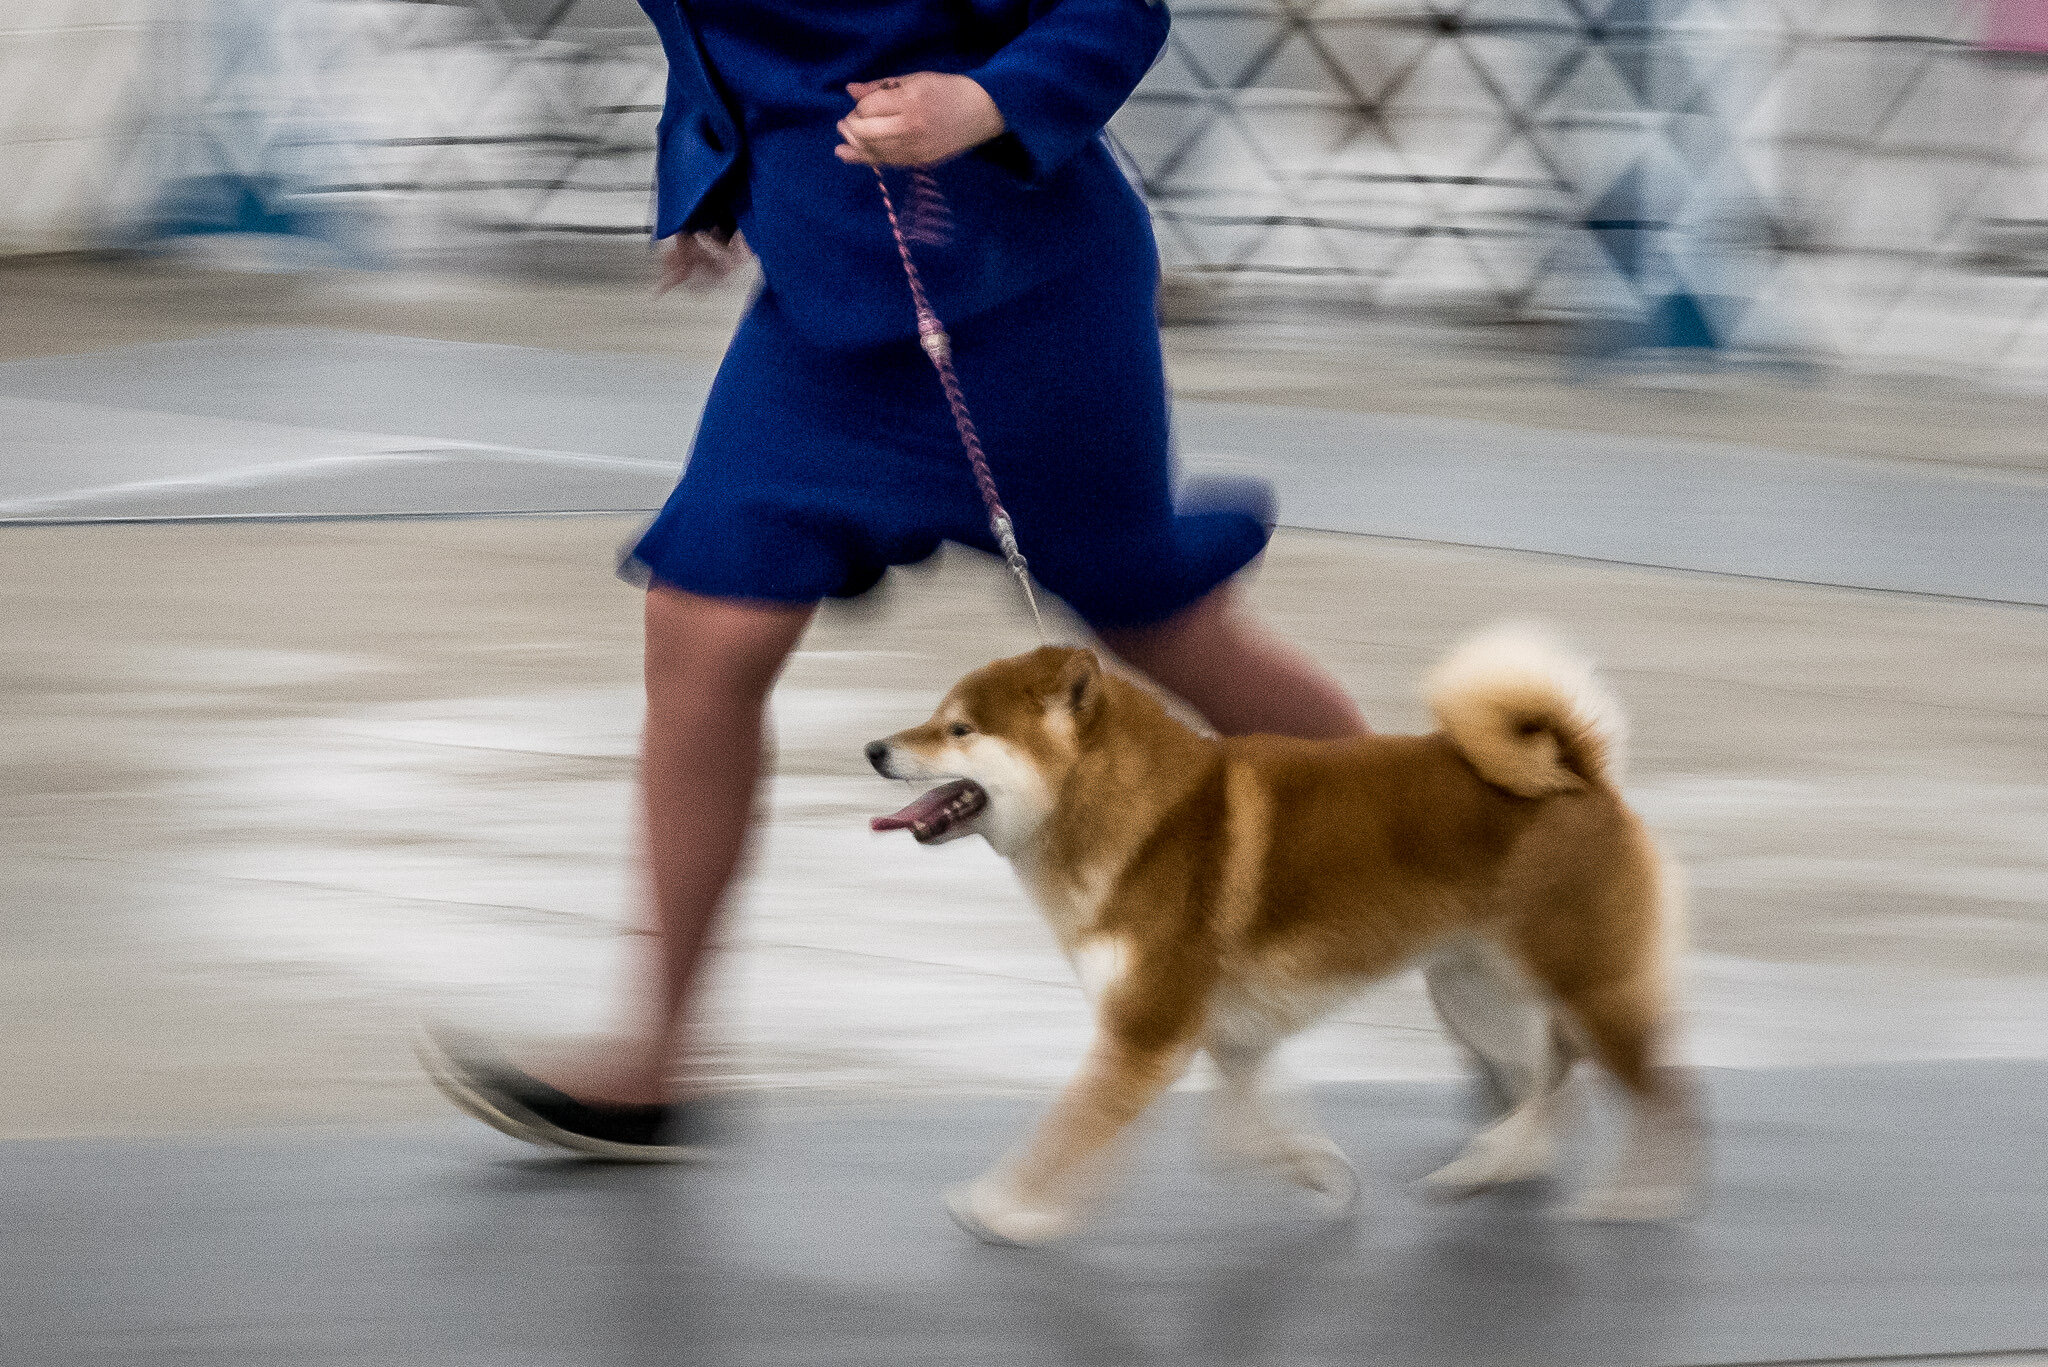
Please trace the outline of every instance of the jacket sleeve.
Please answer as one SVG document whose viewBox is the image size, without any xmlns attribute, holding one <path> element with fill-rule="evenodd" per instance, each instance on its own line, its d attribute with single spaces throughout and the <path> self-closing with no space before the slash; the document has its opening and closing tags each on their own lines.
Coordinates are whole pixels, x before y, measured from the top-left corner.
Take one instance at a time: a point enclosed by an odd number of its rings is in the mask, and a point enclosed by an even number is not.
<svg viewBox="0 0 2048 1367">
<path fill-rule="evenodd" d="M 713 85 L 688 17 L 676 0 L 641 0 L 641 6 L 655 26 L 669 64 L 664 107 L 657 127 L 653 234 L 657 240 L 681 233 L 711 231 L 729 234 L 735 229 L 736 169 L 741 147 L 738 124 Z"/>
<path fill-rule="evenodd" d="M 984 154 L 1031 183 L 1052 175 L 1096 137 L 1147 73 L 1165 42 L 1169 19 L 1163 0 L 1034 0 L 1026 29 L 979 68 L 966 73 L 988 93 L 1006 122 L 1007 132 L 984 149 Z"/>
</svg>

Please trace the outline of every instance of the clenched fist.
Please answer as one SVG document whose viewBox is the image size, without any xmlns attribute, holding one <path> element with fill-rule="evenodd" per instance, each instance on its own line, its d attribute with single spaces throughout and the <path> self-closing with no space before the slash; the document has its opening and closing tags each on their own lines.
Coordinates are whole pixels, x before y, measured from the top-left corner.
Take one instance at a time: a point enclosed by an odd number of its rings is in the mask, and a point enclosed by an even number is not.
<svg viewBox="0 0 2048 1367">
<path fill-rule="evenodd" d="M 835 153 L 844 162 L 919 167 L 945 161 L 1004 133 L 1006 126 L 1000 111 L 982 87 L 966 76 L 921 72 L 883 81 L 851 83 L 845 88 L 857 102 L 854 111 L 837 125 L 844 142 Z"/>
</svg>

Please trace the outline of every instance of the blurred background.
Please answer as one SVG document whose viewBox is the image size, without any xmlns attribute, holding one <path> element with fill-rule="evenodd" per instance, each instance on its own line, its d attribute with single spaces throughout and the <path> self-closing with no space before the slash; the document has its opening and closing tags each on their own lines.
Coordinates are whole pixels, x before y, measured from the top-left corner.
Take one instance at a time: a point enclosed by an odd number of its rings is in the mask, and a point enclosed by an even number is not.
<svg viewBox="0 0 2048 1367">
<path fill-rule="evenodd" d="M 1167 53 L 1113 129 L 1154 210 L 1179 309 L 1193 316 L 1255 296 L 1309 297 L 1343 311 L 1404 310 L 1504 325 L 1605 319 L 1581 340 L 1598 351 L 1636 343 L 1764 352 L 2026 382 L 2048 361 L 2041 275 L 2048 263 L 2048 79 L 2039 6 L 2024 0 L 1330 0 L 1179 5 Z M 664 65 L 631 0 L 184 0 L 22 0 L 8 16 L 0 143 L 11 191 L 0 217 L 0 251 L 142 249 L 213 235 L 263 235 L 276 260 L 390 268 L 582 258 L 643 237 Z"/>
<path fill-rule="evenodd" d="M 1187 471 L 1272 481 L 1284 523 L 1250 593 L 1389 730 L 1426 727 L 1414 682 L 1452 640 L 1503 615 L 1545 619 L 1602 663 L 1633 718 L 1629 793 L 1692 880 L 1685 1057 L 1710 1069 L 1724 1144 L 1721 1202 L 1698 1242 L 1546 1233 L 1526 1204 L 1423 1210 L 1402 1189 L 1460 1129 L 1451 1050 L 1412 975 L 1377 988 L 1293 1050 L 1378 1186 L 1362 1245 L 1210 1240 L 1201 1221 L 1266 1219 L 1209 1187 L 1138 1199 L 1107 1254 L 1073 1275 L 965 1260 L 930 1192 L 993 1154 L 1084 1048 L 1082 998 L 1005 867 L 975 841 L 918 851 L 869 835 L 864 818 L 901 800 L 865 768 L 859 745 L 915 719 L 966 669 L 1034 642 L 997 568 L 954 554 L 818 621 L 777 693 L 778 757 L 753 876 L 725 931 L 702 1066 L 760 1115 L 737 1176 L 660 1188 L 523 1166 L 448 1116 L 406 1049 L 423 1010 L 534 1036 L 612 1025 L 636 908 L 631 780 L 638 721 L 638 599 L 611 566 L 675 479 L 714 367 L 752 282 L 656 300 L 646 230 L 663 58 L 633 0 L 10 0 L 0 18 L 0 1147 L 0 1207 L 24 1233 L 0 1259 L 24 1350 L 37 1362 L 460 1361 L 480 1315 L 509 1360 L 688 1361 L 689 1327 L 650 1328 L 684 1277 L 775 1361 L 1013 1361 L 1167 1361 L 1758 1362 L 2043 1349 L 2048 964 L 2048 0 L 1182 0 L 1166 54 L 1111 130 L 1157 224 L 1179 448 Z M 724 1262 L 647 1261 L 658 1191 L 721 1231 Z M 597 1291 L 554 1275 L 557 1246 L 622 1276 Z M 1478 1304 L 1545 1323 L 1516 1358 Z"/>
</svg>

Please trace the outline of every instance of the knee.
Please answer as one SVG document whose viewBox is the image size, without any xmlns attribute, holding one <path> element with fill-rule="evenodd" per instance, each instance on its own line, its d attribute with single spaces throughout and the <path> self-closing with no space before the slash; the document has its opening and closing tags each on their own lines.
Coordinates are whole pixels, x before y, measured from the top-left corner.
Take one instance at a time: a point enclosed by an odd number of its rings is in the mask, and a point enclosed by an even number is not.
<svg viewBox="0 0 2048 1367">
<path fill-rule="evenodd" d="M 650 697 L 695 698 L 757 703 L 768 695 L 812 612 L 810 605 L 788 605 L 708 598 L 657 587 L 648 593 L 645 638 L 645 674 Z"/>
<path fill-rule="evenodd" d="M 1141 627 L 1103 629 L 1098 633 L 1112 652 L 1143 672 L 1172 671 L 1179 660 L 1226 658 L 1243 639 L 1247 628 L 1233 590 L 1226 584 L 1164 621 Z"/>
</svg>

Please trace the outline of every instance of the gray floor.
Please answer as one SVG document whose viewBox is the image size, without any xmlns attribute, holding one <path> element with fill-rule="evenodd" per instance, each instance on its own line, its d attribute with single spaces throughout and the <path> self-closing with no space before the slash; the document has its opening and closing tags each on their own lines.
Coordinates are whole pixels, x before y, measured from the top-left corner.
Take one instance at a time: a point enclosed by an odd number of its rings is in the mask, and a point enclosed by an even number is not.
<svg viewBox="0 0 2048 1367">
<path fill-rule="evenodd" d="M 551 1165 L 468 1125 L 0 1143 L 0 1361 L 41 1364 L 546 1363 L 1749 1363 L 2048 1348 L 2048 1064 L 2007 1060 L 1716 1073 L 1718 1198 L 1704 1221 L 1675 1231 L 1558 1226 L 1529 1191 L 1438 1209 L 1405 1191 L 1463 1132 L 1459 1093 L 1437 1084 L 1326 1085 L 1332 1127 L 1375 1182 L 1360 1224 L 1332 1231 L 1286 1213 L 1268 1189 L 1214 1182 L 1188 1164 L 1184 1096 L 1147 1146 L 1135 1188 L 1074 1248 L 1020 1256 L 976 1248 L 943 1221 L 933 1193 L 1001 1150 L 1034 1103 L 953 1096 L 749 1101 L 731 1163 L 683 1173 Z M 10 1100 L 48 1134 L 430 1113 L 395 1040 L 399 982 L 485 973 L 540 1001 L 510 947 L 524 929 L 551 984 L 610 906 L 632 729 L 630 600 L 594 568 L 624 527 L 545 518 L 498 523 L 40 530 L 17 536 L 8 602 L 25 624 L 6 709 L 28 888 L 10 950 Z M 2039 751 L 2033 612 L 1627 571 L 1339 538 L 1295 538 L 1275 553 L 1259 592 L 1285 630 L 1328 654 L 1376 717 L 1399 717 L 1409 680 L 1446 633 L 1510 608 L 1564 616 L 1618 667 L 1643 726 L 1637 796 L 1700 874 L 1703 1021 L 1763 1062 L 2033 1049 Z M 644 510 L 667 491 L 710 374 L 705 363 L 293 328 L 0 364 L 0 522 Z M 2048 604 L 2048 481 L 2036 474 L 1417 416 L 1185 401 L 1178 416 L 1190 468 L 1273 479 L 1295 525 L 1825 583 Z M 1010 1082 L 1057 1074 L 1075 1009 L 1065 977 L 1012 944 L 986 869 L 889 864 L 834 842 L 867 792 L 825 786 L 872 714 L 895 715 L 989 650 L 978 582 L 898 586 L 893 650 L 827 621 L 783 696 L 793 786 L 740 948 L 777 1031 L 770 1078 L 827 1076 L 852 1036 L 878 1079 L 985 1064 Z M 1730 954 L 1812 955 L 1846 925 L 1895 978 L 1777 969 Z M 1420 1001 L 1392 995 L 1346 1041 L 1439 1048 Z M 483 929 L 451 939 L 423 909 L 435 895 Z M 1950 954 L 1979 976 L 1935 981 Z M 1857 1047 L 1800 1050 L 1831 1030 Z M 958 928 L 965 896 L 991 924 Z"/>
<path fill-rule="evenodd" d="M 1289 1210 L 1280 1189 L 1204 1176 L 1189 1153 L 1193 1098 L 1178 1098 L 1140 1146 L 1141 1173 L 1093 1233 L 1066 1248 L 1031 1253 L 980 1248 L 950 1227 L 934 1203 L 935 1186 L 985 1163 L 1031 1115 L 1029 1103 L 992 1099 L 758 1101 L 734 1120 L 745 1141 L 722 1163 L 691 1170 L 605 1169 L 539 1158 L 474 1126 L 159 1142 L 17 1142 L 0 1149 L 0 1205 L 10 1235 L 0 1265 L 10 1311 L 0 1358 L 51 1367 L 91 1364 L 561 1364 L 1260 1363 L 1517 1364 L 1729 1364 L 2026 1350 L 2048 1345 L 2048 1262 L 2039 1220 L 2048 1203 L 2048 1064 L 1983 1063 L 1713 1074 L 1719 1173 L 1710 1214 L 1685 1227 L 1576 1226 L 1546 1217 L 1547 1192 L 1527 1188 L 1446 1207 L 1418 1203 L 1404 1186 L 1456 1144 L 1470 1121 L 1457 1088 L 1425 1084 L 1325 1088 L 1321 1100 L 1338 1138 L 1368 1166 L 1369 1196 L 1355 1226 L 1328 1227 Z"/>
<path fill-rule="evenodd" d="M 322 516 L 646 509 L 656 506 L 674 476 L 711 376 L 704 363 L 297 329 L 259 331 L 0 364 L 0 411 L 13 432 L 0 473 L 0 520 L 237 516 Z M 1703 441 L 1618 436 L 1446 418 L 1185 400 L 1176 408 L 1180 443 L 1190 472 L 1248 474 L 1274 482 L 1288 525 L 1816 583 L 2048 605 L 2048 559 L 2038 548 L 2048 517 L 2048 479 L 2033 471 L 1887 463 Z"/>
</svg>

